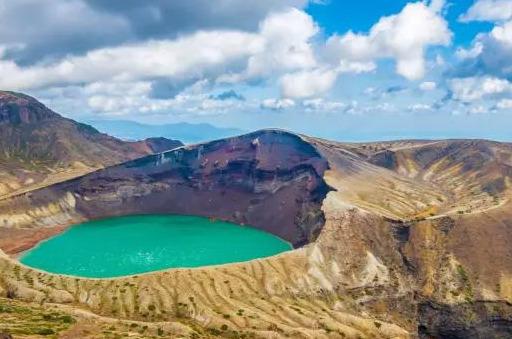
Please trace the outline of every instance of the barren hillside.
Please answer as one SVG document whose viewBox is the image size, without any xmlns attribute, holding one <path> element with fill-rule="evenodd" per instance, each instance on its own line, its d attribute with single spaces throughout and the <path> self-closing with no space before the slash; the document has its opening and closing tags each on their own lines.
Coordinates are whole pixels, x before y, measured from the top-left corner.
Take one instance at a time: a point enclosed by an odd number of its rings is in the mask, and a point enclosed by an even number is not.
<svg viewBox="0 0 512 339">
<path fill-rule="evenodd" d="M 157 139 L 149 139 L 139 142 L 126 142 L 101 133 L 90 126 L 67 119 L 52 111 L 32 97 L 17 93 L 0 91 L 0 197 L 14 194 L 44 186 L 78 176 L 100 168 L 161 151 L 171 149 L 182 145 L 180 142 L 161 138 Z"/>
</svg>

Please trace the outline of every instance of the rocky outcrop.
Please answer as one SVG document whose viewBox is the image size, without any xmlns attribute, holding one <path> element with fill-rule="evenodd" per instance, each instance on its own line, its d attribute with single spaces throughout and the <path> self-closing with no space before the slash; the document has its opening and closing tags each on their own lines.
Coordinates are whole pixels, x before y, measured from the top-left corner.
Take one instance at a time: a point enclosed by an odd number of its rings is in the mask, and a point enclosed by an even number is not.
<svg viewBox="0 0 512 339">
<path fill-rule="evenodd" d="M 18 93 L 10 92 L 0 92 L 0 125 L 15 125 L 35 123 L 53 119 L 57 119 L 60 117 L 56 113 L 48 109 L 42 104 L 29 96 Z"/>
<path fill-rule="evenodd" d="M 512 304 L 501 302 L 477 301 L 470 304 L 453 305 L 439 304 L 430 301 L 426 301 L 419 304 L 419 319 L 418 332 L 420 338 L 452 338 L 456 339 L 475 338 L 508 338 L 512 337 Z"/>
</svg>

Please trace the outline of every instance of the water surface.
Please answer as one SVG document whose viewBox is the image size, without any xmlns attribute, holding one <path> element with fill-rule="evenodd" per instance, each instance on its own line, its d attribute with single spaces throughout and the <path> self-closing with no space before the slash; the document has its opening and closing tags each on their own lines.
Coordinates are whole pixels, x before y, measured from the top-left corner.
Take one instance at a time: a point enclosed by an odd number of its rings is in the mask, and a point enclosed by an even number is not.
<svg viewBox="0 0 512 339">
<path fill-rule="evenodd" d="M 104 278 L 135 274 L 170 268 L 186 268 L 246 261 L 257 258 L 268 257 L 292 248 L 287 242 L 271 234 L 253 228 L 220 221 L 212 221 L 206 218 L 190 216 L 170 215 L 147 215 L 118 217 L 88 222 L 71 227 L 63 233 L 40 244 L 22 256 L 20 260 L 23 264 L 49 272 L 86 277 Z"/>
</svg>

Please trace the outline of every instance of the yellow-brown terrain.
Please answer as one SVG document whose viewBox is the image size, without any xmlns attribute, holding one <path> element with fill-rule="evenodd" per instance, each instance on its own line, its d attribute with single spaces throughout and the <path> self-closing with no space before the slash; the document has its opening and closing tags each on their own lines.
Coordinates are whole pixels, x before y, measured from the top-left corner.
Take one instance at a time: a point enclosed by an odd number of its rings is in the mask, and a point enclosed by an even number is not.
<svg viewBox="0 0 512 339">
<path fill-rule="evenodd" d="M 512 145 L 480 140 L 414 141 L 359 144 L 337 143 L 275 130 L 263 130 L 243 136 L 180 148 L 128 162 L 60 183 L 0 200 L 0 231 L 2 252 L 0 262 L 0 332 L 11 333 L 17 338 L 34 338 L 44 335 L 36 332 L 44 328 L 61 338 L 147 337 L 192 338 L 506 338 L 512 337 Z M 90 279 L 50 274 L 21 265 L 16 259 L 19 239 L 8 234 L 41 234 L 45 230 L 60 227 L 56 232 L 74 223 L 95 218 L 134 213 L 177 213 L 201 215 L 248 224 L 271 232 L 291 242 L 296 249 L 273 257 L 241 263 L 193 269 L 176 269 L 114 279 Z"/>
</svg>

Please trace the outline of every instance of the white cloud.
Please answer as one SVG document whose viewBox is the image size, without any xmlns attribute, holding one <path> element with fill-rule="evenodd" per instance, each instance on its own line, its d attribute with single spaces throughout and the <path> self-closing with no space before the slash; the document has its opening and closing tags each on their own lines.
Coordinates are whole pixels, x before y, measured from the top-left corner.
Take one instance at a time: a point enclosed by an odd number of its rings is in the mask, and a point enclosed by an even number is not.
<svg viewBox="0 0 512 339">
<path fill-rule="evenodd" d="M 374 62 L 350 62 L 346 60 L 341 60 L 336 68 L 336 70 L 340 73 L 357 73 L 355 74 L 371 72 L 375 70 L 377 66 Z"/>
<path fill-rule="evenodd" d="M 373 62 L 379 58 L 392 58 L 396 60 L 396 72 L 408 79 L 418 79 L 423 77 L 425 72 L 425 51 L 429 46 L 438 45 L 448 45 L 451 41 L 451 33 L 445 20 L 439 12 L 444 3 L 436 1 L 431 3 L 431 8 L 425 2 L 408 3 L 399 14 L 381 18 L 370 30 L 367 35 L 356 33 L 351 31 L 342 36 L 331 36 L 327 42 L 327 49 L 331 59 L 336 57 L 342 60 L 347 60 L 353 62 Z"/>
<path fill-rule="evenodd" d="M 430 9 L 436 13 L 441 12 L 445 9 L 446 1 L 444 0 L 431 0 L 429 6 Z"/>
<path fill-rule="evenodd" d="M 289 99 L 266 99 L 261 102 L 261 103 L 260 107 L 264 109 L 276 110 L 280 110 L 290 108 L 295 106 L 295 102 L 293 100 Z"/>
<path fill-rule="evenodd" d="M 466 13 L 460 16 L 459 20 L 463 22 L 478 21 L 503 21 L 508 20 L 512 18 L 512 1 L 508 0 L 478 0 L 472 5 Z"/>
<path fill-rule="evenodd" d="M 188 87 L 180 94 L 171 99 L 156 99 L 151 96 L 152 84 L 148 81 L 141 81 L 137 82 L 101 82 L 93 83 L 83 86 L 74 86 L 41 91 L 40 95 L 44 102 L 64 113 L 69 112 L 77 112 L 116 117 L 132 116 L 136 113 L 138 117 L 160 115 L 174 115 L 185 114 L 190 117 L 204 115 L 222 114 L 231 109 L 238 109 L 251 106 L 253 104 L 232 100 L 219 100 L 212 98 L 211 94 L 205 93 L 205 86 L 204 81 L 197 82 Z"/>
<path fill-rule="evenodd" d="M 373 95 L 377 93 L 378 91 L 378 89 L 374 87 L 370 87 L 372 86 L 368 87 L 362 92 L 366 95 Z"/>
<path fill-rule="evenodd" d="M 512 21 L 508 22 L 503 24 L 504 25 L 495 26 L 491 32 L 489 36 L 495 40 L 495 41 L 508 47 L 512 47 Z"/>
<path fill-rule="evenodd" d="M 485 106 L 481 105 L 477 105 L 469 108 L 468 113 L 471 114 L 483 114 L 488 112 L 489 111 Z"/>
<path fill-rule="evenodd" d="M 314 52 L 309 40 L 318 32 L 318 28 L 311 17 L 304 12 L 294 8 L 269 15 L 260 25 L 259 31 L 255 33 L 225 30 L 201 31 L 172 40 L 153 40 L 145 42 L 93 50 L 81 56 L 69 56 L 61 60 L 48 64 L 40 64 L 24 67 L 17 64 L 13 61 L 0 58 L 0 87 L 17 90 L 94 82 L 103 82 L 111 80 L 115 82 L 140 81 L 158 78 L 181 81 L 188 79 L 215 78 L 222 74 L 230 75 L 235 82 L 262 77 L 268 77 L 284 72 L 311 68 L 316 66 Z M 237 72 L 243 70 L 245 64 L 247 69 L 237 76 Z"/>
<path fill-rule="evenodd" d="M 481 42 L 477 41 L 468 49 L 460 48 L 460 47 L 457 49 L 455 54 L 457 58 L 462 59 L 460 60 L 472 59 L 477 57 L 482 53 L 483 49 L 483 45 Z"/>
<path fill-rule="evenodd" d="M 393 104 L 388 102 L 384 102 L 373 106 L 368 106 L 363 109 L 367 112 L 391 112 L 395 110 L 396 108 L 397 107 Z"/>
<path fill-rule="evenodd" d="M 325 70 L 321 69 L 316 69 L 309 71 L 302 71 L 294 73 L 286 74 L 281 78 L 281 92 L 283 97 L 288 98 L 308 98 L 317 96 L 326 92 L 331 89 L 337 78 L 337 71 L 329 69 Z"/>
<path fill-rule="evenodd" d="M 250 57 L 245 76 L 248 78 L 270 75 L 276 70 L 289 70 L 310 68 L 316 65 L 313 49 L 309 41 L 318 32 L 319 28 L 308 14 L 295 8 L 292 8 L 287 11 L 271 15 L 264 20 L 260 25 L 260 35 L 264 42 L 264 48 Z"/>
<path fill-rule="evenodd" d="M 507 109 L 512 109 L 512 99 L 503 99 L 499 101 L 496 106 L 498 109 L 509 110 Z"/>
<path fill-rule="evenodd" d="M 413 104 L 408 107 L 409 110 L 415 112 L 421 111 L 425 111 L 432 110 L 432 106 L 428 104 Z"/>
<path fill-rule="evenodd" d="M 28 90 L 48 93 L 49 88 L 75 88 L 75 99 L 92 112 L 110 115 L 124 115 L 136 112 L 147 113 L 179 109 L 192 112 L 225 110 L 235 107 L 231 101 L 221 102 L 205 96 L 205 83 L 211 86 L 224 82 L 238 83 L 247 81 L 276 79 L 282 77 L 282 90 L 289 98 L 264 100 L 260 106 L 269 109 L 284 109 L 296 105 L 292 98 L 312 97 L 329 90 L 336 79 L 337 73 L 342 71 L 359 72 L 374 66 L 357 62 L 347 63 L 344 69 L 335 70 L 318 65 L 311 40 L 320 30 L 309 14 L 295 8 L 289 8 L 283 11 L 270 14 L 260 24 L 257 32 L 222 30 L 198 31 L 175 39 L 155 40 L 96 49 L 79 56 L 69 55 L 59 60 L 30 65 L 20 65 L 6 57 L 7 46 L 0 45 L 0 88 L 23 91 Z M 155 94 L 155 85 L 162 83 L 162 90 L 173 91 L 173 95 Z M 195 93 L 181 94 L 186 87 L 196 88 Z M 298 84 L 290 84 L 289 80 L 297 80 Z M 72 107 L 66 102 L 65 107 Z M 245 106 L 252 105 L 246 101 Z"/>
<path fill-rule="evenodd" d="M 497 96 L 501 95 L 512 94 L 512 83 L 507 80 L 493 77 L 469 77 L 465 78 L 454 78 L 449 81 L 449 86 L 453 94 L 453 98 L 465 102 L 470 102 L 482 99 L 489 96 Z"/>
<path fill-rule="evenodd" d="M 258 52 L 264 48 L 264 43 L 260 37 L 253 34 L 230 31 L 212 31 L 210 32 L 201 32 L 176 40 L 150 41 L 146 43 L 101 49 L 90 52 L 83 56 L 67 58 L 54 64 L 25 67 L 18 66 L 14 62 L 6 60 L 0 60 L 0 87 L 19 90 L 47 86 L 55 86 L 63 84 L 76 84 L 111 80 L 118 81 L 134 81 L 160 77 L 200 77 L 213 68 L 222 67 L 229 63 Z"/>
<path fill-rule="evenodd" d="M 420 84 L 419 87 L 422 91 L 431 91 L 436 89 L 437 87 L 437 86 L 436 82 L 429 81 L 425 81 Z"/>
<path fill-rule="evenodd" d="M 177 106 L 184 98 L 163 100 L 154 100 L 149 97 L 151 90 L 151 82 L 140 81 L 142 82 L 98 82 L 89 84 L 79 89 L 75 94 L 78 100 L 82 97 L 86 97 L 86 104 L 93 112 L 103 114 L 117 116 L 127 115 L 134 112 L 147 113 L 161 111 Z"/>
<path fill-rule="evenodd" d="M 309 99 L 302 102 L 303 107 L 308 111 L 316 111 L 329 112 L 338 111 L 343 109 L 347 107 L 347 104 L 339 101 L 327 101 L 322 98 L 317 98 L 313 99 Z"/>
<path fill-rule="evenodd" d="M 140 82 L 119 83 L 107 82 L 95 82 L 84 86 L 83 91 L 85 94 L 92 95 L 104 94 L 121 96 L 126 95 L 130 96 L 143 95 L 147 95 L 151 90 L 151 82 L 142 81 Z"/>
<path fill-rule="evenodd" d="M 0 43 L 22 43 L 25 48 L 10 54 L 16 61 L 28 64 L 59 59 L 67 55 L 83 55 L 88 51 L 129 42 L 139 43 L 143 41 L 166 38 L 171 39 L 194 32 L 220 29 L 256 32 L 261 21 L 271 13 L 281 11 L 290 7 L 303 8 L 307 5 L 307 0 L 261 0 L 248 2 L 244 0 L 217 0 L 214 5 L 211 0 L 177 1 L 137 1 L 65 0 L 0 0 Z"/>
<path fill-rule="evenodd" d="M 487 78 L 481 83 L 481 87 L 486 94 L 497 94 L 511 91 L 512 89 L 512 85 L 509 81 L 505 79 L 491 78 Z"/>
<path fill-rule="evenodd" d="M 454 70 L 455 76 L 472 76 L 476 74 L 486 74 L 503 78 L 509 78 L 512 74 L 512 21 L 497 24 L 490 32 L 478 34 L 472 45 L 469 49 L 461 49 L 457 50 L 456 55 L 461 61 Z"/>
</svg>

